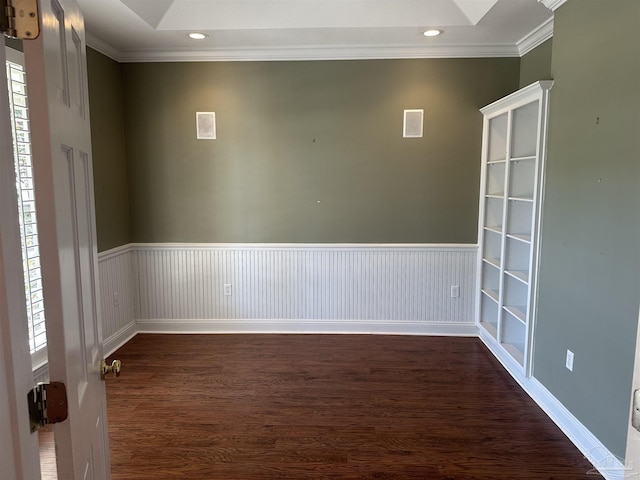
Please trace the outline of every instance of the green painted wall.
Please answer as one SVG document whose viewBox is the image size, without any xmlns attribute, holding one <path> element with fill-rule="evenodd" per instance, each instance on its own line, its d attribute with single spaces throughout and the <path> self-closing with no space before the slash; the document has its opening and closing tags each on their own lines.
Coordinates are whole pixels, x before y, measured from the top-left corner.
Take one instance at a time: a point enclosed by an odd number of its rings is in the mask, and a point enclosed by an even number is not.
<svg viewBox="0 0 640 480">
<path fill-rule="evenodd" d="M 122 78 L 120 64 L 89 48 L 87 52 L 87 59 L 93 159 L 98 251 L 103 251 L 131 242 L 128 187 L 123 120 Z"/>
<path fill-rule="evenodd" d="M 123 64 L 127 156 L 133 242 L 397 242 L 476 243 L 482 118 L 477 109 L 519 88 L 519 58 L 495 59 L 458 59 L 345 61 Z M 425 137 L 420 139 L 402 139 L 403 109 L 425 108 Z M 218 140 L 195 140 L 195 111 L 216 111 Z"/>
<path fill-rule="evenodd" d="M 539 80 L 547 80 L 552 79 L 551 70 L 553 39 L 549 39 L 526 54 L 521 58 L 520 67 L 520 88 L 524 87 Z"/>
<path fill-rule="evenodd" d="M 638 316 L 640 284 L 640 34 L 640 2 L 633 0 L 581 0 L 568 2 L 555 13 L 552 72 L 555 82 L 551 93 L 549 146 L 542 232 L 539 303 L 535 340 L 534 375 L 615 455 L 624 458 Z M 567 348 L 575 352 L 574 371 L 570 373 L 564 366 Z"/>
</svg>

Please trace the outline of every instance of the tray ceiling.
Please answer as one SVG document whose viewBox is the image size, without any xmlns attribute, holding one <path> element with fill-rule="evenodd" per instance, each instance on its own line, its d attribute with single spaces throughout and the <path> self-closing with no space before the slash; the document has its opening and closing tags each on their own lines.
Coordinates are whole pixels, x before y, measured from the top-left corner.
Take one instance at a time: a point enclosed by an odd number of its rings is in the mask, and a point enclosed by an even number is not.
<svg viewBox="0 0 640 480">
<path fill-rule="evenodd" d="M 314 59 L 519 56 L 552 35 L 552 12 L 536 0 L 78 0 L 84 14 L 89 45 L 120 61 L 265 60 Z M 421 34 L 426 28 L 436 28 L 444 31 L 441 36 L 428 38 Z M 195 31 L 205 33 L 209 37 L 199 41 L 188 39 L 187 34 Z"/>
</svg>

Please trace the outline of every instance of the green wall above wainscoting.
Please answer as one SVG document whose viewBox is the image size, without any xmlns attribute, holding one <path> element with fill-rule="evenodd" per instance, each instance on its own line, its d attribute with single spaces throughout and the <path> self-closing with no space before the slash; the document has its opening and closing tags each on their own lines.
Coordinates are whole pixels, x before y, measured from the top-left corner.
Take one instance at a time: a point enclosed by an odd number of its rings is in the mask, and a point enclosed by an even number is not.
<svg viewBox="0 0 640 480">
<path fill-rule="evenodd" d="M 476 243 L 482 118 L 477 109 L 518 89 L 520 61 L 517 57 L 496 59 L 454 59 L 220 63 L 212 62 L 123 64 L 124 110 L 132 234 L 135 242 Z M 424 138 L 403 139 L 403 109 L 424 109 Z M 196 140 L 195 112 L 216 111 L 217 140 Z"/>
<path fill-rule="evenodd" d="M 520 88 L 524 87 L 540 80 L 547 80 L 552 79 L 551 70 L 553 39 L 551 38 L 530 51 L 521 58 L 520 69 Z"/>
<path fill-rule="evenodd" d="M 89 48 L 87 54 L 92 146 L 93 158 L 96 219 L 98 251 L 103 251 L 131 242 L 131 231 L 127 171 L 127 164 L 125 154 L 125 135 L 123 122 L 122 73 L 118 63 Z"/>
</svg>

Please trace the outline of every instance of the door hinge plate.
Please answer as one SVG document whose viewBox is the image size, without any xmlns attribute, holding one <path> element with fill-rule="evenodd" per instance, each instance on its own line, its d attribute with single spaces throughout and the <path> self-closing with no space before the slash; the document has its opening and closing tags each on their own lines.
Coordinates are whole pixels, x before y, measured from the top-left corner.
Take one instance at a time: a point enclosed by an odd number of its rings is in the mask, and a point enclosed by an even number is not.
<svg viewBox="0 0 640 480">
<path fill-rule="evenodd" d="M 58 423 L 67 419 L 68 413 L 68 404 L 65 384 L 61 382 L 40 383 L 30 391 L 28 395 L 29 414 L 31 423 L 31 431 L 32 433 L 49 424 Z"/>
<path fill-rule="evenodd" d="M 40 31 L 38 8 L 38 0 L 0 0 L 0 29 L 5 36 L 13 38 L 17 38 L 25 40 L 38 38 Z"/>
<path fill-rule="evenodd" d="M 640 431 L 640 389 L 636 389 L 633 394 L 632 415 L 632 425 L 636 430 Z"/>
</svg>

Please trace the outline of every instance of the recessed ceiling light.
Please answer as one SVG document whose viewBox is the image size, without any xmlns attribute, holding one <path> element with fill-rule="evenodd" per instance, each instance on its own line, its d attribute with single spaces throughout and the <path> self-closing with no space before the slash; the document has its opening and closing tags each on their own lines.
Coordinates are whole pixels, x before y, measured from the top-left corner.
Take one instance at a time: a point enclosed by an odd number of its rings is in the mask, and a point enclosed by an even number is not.
<svg viewBox="0 0 640 480">
<path fill-rule="evenodd" d="M 192 32 L 194 33 L 189 33 L 188 36 L 192 39 L 201 40 L 207 38 L 208 36 L 207 34 L 196 32 Z"/>
<path fill-rule="evenodd" d="M 436 29 L 429 29 L 423 32 L 424 37 L 425 36 L 430 37 L 434 37 L 442 34 L 443 32 L 442 30 Z"/>
</svg>

